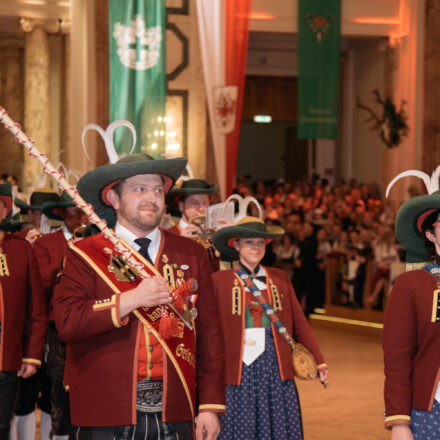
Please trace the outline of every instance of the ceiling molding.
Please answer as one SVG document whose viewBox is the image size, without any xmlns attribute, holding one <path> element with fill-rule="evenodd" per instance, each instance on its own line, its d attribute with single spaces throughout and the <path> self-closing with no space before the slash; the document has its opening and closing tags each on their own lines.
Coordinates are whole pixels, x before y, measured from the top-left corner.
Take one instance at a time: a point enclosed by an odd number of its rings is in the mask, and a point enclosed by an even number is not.
<svg viewBox="0 0 440 440">
<path fill-rule="evenodd" d="M 24 17 L 36 19 L 70 19 L 70 1 L 66 0 L 2 0 L 0 3 L 0 16 L 7 17 Z"/>
</svg>

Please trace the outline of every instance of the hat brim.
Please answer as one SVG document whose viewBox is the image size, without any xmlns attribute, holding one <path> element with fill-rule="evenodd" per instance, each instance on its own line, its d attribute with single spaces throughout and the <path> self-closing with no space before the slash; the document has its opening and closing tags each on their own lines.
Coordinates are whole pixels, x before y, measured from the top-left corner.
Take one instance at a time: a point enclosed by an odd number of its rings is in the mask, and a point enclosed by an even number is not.
<svg viewBox="0 0 440 440">
<path fill-rule="evenodd" d="M 74 203 L 68 202 L 47 202 L 49 203 L 45 203 L 42 207 L 42 211 L 44 215 L 50 219 L 55 220 L 62 221 L 65 219 L 64 218 L 54 213 L 53 210 L 57 208 L 63 208 L 74 207 L 75 205 Z"/>
<path fill-rule="evenodd" d="M 15 206 L 21 209 L 40 210 L 40 211 L 42 210 L 42 206 L 39 206 L 31 205 L 18 198 L 15 198 L 14 201 Z"/>
<path fill-rule="evenodd" d="M 216 184 L 212 184 L 209 188 L 176 188 L 172 190 L 169 194 L 169 198 L 173 200 L 176 203 L 185 197 L 192 195 L 201 194 L 205 194 L 209 195 L 214 196 L 218 193 L 218 188 Z"/>
<path fill-rule="evenodd" d="M 398 241 L 406 249 L 406 259 L 408 263 L 418 263 L 428 261 L 430 256 L 424 244 L 425 240 L 419 228 L 418 221 L 421 216 L 428 211 L 440 209 L 440 191 L 437 191 L 430 195 L 419 196 L 409 200 L 401 206 L 396 216 L 395 231 Z"/>
<path fill-rule="evenodd" d="M 216 232 L 213 237 L 213 244 L 220 253 L 232 257 L 237 257 L 237 252 L 232 245 L 233 239 L 248 238 L 258 238 L 271 239 L 278 238 L 284 235 L 285 232 L 283 228 L 273 225 L 266 225 L 267 232 L 253 230 L 241 225 L 234 226 L 230 226 L 222 228 Z"/>
<path fill-rule="evenodd" d="M 114 208 L 109 205 L 103 200 L 102 193 L 104 189 L 109 187 L 113 182 L 132 177 L 136 175 L 151 174 L 156 174 L 164 176 L 171 180 L 166 191 L 170 191 L 175 182 L 182 174 L 186 167 L 187 162 L 187 158 L 173 158 L 175 159 L 157 160 L 133 161 L 125 161 L 99 167 L 87 173 L 78 181 L 77 188 L 80 194 L 86 202 L 92 205 L 96 214 L 107 222 L 108 226 L 112 228 L 116 223 L 116 214 Z"/>
</svg>

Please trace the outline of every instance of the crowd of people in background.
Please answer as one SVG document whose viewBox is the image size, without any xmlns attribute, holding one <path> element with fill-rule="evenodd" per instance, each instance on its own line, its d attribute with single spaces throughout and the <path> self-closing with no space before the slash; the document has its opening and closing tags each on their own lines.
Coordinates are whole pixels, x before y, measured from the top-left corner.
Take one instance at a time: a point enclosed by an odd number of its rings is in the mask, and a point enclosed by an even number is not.
<svg viewBox="0 0 440 440">
<path fill-rule="evenodd" d="M 365 307 L 382 310 L 394 278 L 404 270 L 404 260 L 403 249 L 396 241 L 394 233 L 394 224 L 397 208 L 392 201 L 383 201 L 377 183 L 358 183 L 356 179 L 346 182 L 340 179 L 331 187 L 328 181 L 317 176 L 292 183 L 280 180 L 268 184 L 261 181 L 251 183 L 249 178 L 242 176 L 237 183 L 236 192 L 243 196 L 254 196 L 261 204 L 266 223 L 282 226 L 286 231 L 284 237 L 273 242 L 271 248 L 264 261 L 267 265 L 274 265 L 285 269 L 291 277 L 298 297 L 307 315 L 324 306 L 326 285 L 325 276 L 326 264 L 330 258 L 337 258 L 340 263 L 338 267 L 338 289 L 340 293 L 340 304 L 355 308 Z"/>
<path fill-rule="evenodd" d="M 382 311 L 394 278 L 404 270 L 403 248 L 395 241 L 394 224 L 397 208 L 392 201 L 383 200 L 377 183 L 359 183 L 355 178 L 346 182 L 341 179 L 331 186 L 327 180 L 315 175 L 312 179 L 303 179 L 293 183 L 281 180 L 267 183 L 262 181 L 252 182 L 248 176 L 239 177 L 235 191 L 243 197 L 254 196 L 262 206 L 265 223 L 282 226 L 287 233 L 269 246 L 263 262 L 269 266 L 276 266 L 285 269 L 292 280 L 299 299 L 307 315 L 324 307 L 326 283 L 325 278 L 326 264 L 329 258 L 339 258 L 339 280 L 340 304 L 355 308 L 369 307 Z M 0 181 L 10 180 L 17 193 L 17 180 L 15 176 L 2 175 Z M 411 197 L 418 195 L 413 187 Z"/>
</svg>

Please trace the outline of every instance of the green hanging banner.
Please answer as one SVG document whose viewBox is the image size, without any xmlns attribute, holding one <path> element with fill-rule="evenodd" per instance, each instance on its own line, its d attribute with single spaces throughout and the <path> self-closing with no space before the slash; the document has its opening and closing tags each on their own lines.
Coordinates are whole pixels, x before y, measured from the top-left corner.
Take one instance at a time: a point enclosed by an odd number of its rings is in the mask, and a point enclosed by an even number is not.
<svg viewBox="0 0 440 440">
<path fill-rule="evenodd" d="M 166 43 L 165 39 L 166 25 L 166 17 L 165 0 L 109 0 L 109 51 L 110 73 L 110 122 L 120 119 L 126 119 L 134 124 L 137 134 L 137 140 L 135 152 L 144 152 L 156 157 L 165 152 L 165 124 L 164 120 L 166 99 Z M 133 145 L 130 130 L 117 129 L 114 136 L 116 149 L 119 154 L 128 153 Z"/>
<path fill-rule="evenodd" d="M 325 139 L 335 139 L 338 135 L 340 54 L 340 22 L 341 0 L 298 0 L 298 138 Z"/>
</svg>

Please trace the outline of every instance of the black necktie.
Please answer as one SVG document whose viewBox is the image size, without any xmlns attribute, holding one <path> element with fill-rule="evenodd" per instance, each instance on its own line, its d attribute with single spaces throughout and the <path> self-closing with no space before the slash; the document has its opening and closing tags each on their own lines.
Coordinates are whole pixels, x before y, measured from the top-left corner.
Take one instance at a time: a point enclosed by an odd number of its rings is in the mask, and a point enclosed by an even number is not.
<svg viewBox="0 0 440 440">
<path fill-rule="evenodd" d="M 260 268 L 259 264 L 255 269 L 254 273 L 251 273 L 251 272 L 247 267 L 240 263 L 240 265 L 248 275 L 248 277 L 252 280 L 258 280 L 263 283 L 266 284 L 266 276 L 264 275 L 257 276 L 258 271 L 259 273 Z"/>
<path fill-rule="evenodd" d="M 152 264 L 154 264 L 152 261 L 148 252 L 148 248 L 151 242 L 151 240 L 147 238 L 138 238 L 133 241 L 140 246 L 139 252 L 146 260 Z"/>
</svg>

